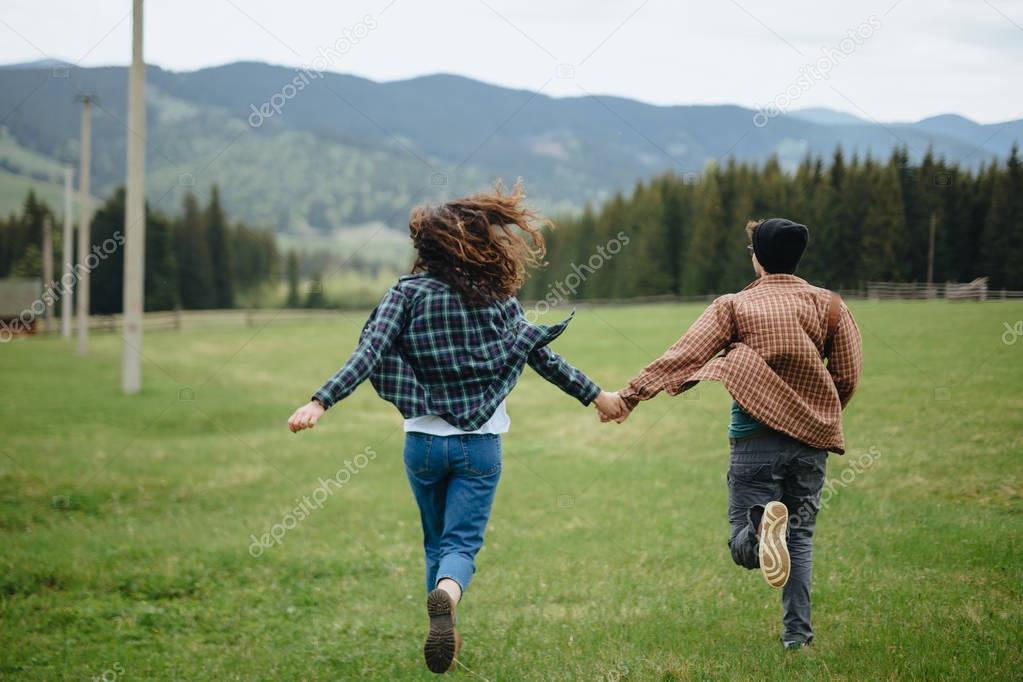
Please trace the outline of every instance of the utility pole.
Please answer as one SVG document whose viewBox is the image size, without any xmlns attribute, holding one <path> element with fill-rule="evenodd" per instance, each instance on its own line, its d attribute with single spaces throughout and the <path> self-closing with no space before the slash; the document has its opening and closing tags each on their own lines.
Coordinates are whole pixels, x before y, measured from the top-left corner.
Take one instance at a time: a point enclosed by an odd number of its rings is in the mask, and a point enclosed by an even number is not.
<svg viewBox="0 0 1023 682">
<path fill-rule="evenodd" d="M 143 334 L 145 243 L 145 149 L 146 131 L 144 91 L 145 87 L 145 67 L 143 59 L 143 0 L 133 0 L 133 24 L 132 57 L 129 82 L 127 164 L 125 224 L 123 303 L 123 319 L 122 388 L 125 394 L 136 394 L 141 388 L 141 361 Z"/>
<path fill-rule="evenodd" d="M 930 218 L 929 233 L 928 265 L 927 270 L 927 294 L 928 298 L 933 297 L 933 272 L 934 266 L 935 244 L 936 214 L 932 211 Z"/>
<path fill-rule="evenodd" d="M 81 99 L 83 105 L 81 138 L 79 220 L 77 269 L 79 277 L 77 284 L 77 312 L 78 340 L 77 349 L 80 356 L 88 355 L 89 291 L 89 269 L 87 261 L 89 254 L 91 238 L 90 231 L 91 212 L 90 191 L 91 133 L 91 96 L 85 94 Z"/>
<path fill-rule="evenodd" d="M 44 321 L 44 328 L 46 332 L 51 332 L 53 323 L 53 305 L 52 298 L 46 294 L 53 291 L 53 248 L 52 219 L 50 215 L 45 215 L 43 224 L 42 267 L 43 291 L 42 300 L 45 306 Z"/>
<path fill-rule="evenodd" d="M 72 211 L 72 168 L 70 164 L 66 164 L 64 170 L 64 207 L 62 241 L 62 248 L 63 274 L 60 291 L 62 292 L 61 307 L 61 335 L 65 338 L 70 338 L 71 332 L 73 299 L 72 294 L 72 288 L 65 291 L 63 287 L 68 283 L 73 281 L 74 255 Z"/>
</svg>

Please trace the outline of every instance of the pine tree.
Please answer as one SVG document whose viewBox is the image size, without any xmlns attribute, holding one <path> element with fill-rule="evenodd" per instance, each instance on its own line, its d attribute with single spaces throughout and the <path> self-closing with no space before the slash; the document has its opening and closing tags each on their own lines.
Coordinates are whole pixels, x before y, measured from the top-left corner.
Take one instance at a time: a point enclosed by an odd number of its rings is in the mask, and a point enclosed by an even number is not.
<svg viewBox="0 0 1023 682">
<path fill-rule="evenodd" d="M 147 203 L 146 210 L 145 289 L 145 311 L 171 310 L 179 304 L 178 273 L 174 255 L 173 232 L 173 225 L 171 220 L 163 214 L 151 210 Z"/>
<path fill-rule="evenodd" d="M 29 243 L 24 249 L 19 259 L 15 262 L 10 271 L 11 278 L 38 279 L 42 271 L 42 253 L 40 247 L 33 243 Z"/>
<path fill-rule="evenodd" d="M 674 286 L 672 270 L 675 265 L 673 254 L 665 247 L 670 240 L 669 233 L 671 226 L 667 225 L 664 216 L 663 194 L 659 185 L 653 183 L 638 187 L 632 199 L 633 209 L 625 232 L 630 235 L 630 245 L 616 258 L 625 259 L 621 274 L 626 275 L 632 270 L 629 265 L 642 264 L 636 269 L 633 277 L 619 276 L 618 288 L 630 296 L 650 296 L 673 291 Z"/>
<path fill-rule="evenodd" d="M 834 282 L 830 270 L 834 255 L 835 225 L 828 212 L 829 207 L 835 202 L 835 197 L 832 187 L 825 174 L 822 158 L 807 160 L 807 167 L 796 189 L 799 199 L 801 221 L 812 230 L 806 252 L 799 267 L 798 274 L 806 280 L 821 286 L 832 287 Z"/>
<path fill-rule="evenodd" d="M 628 256 L 623 251 L 609 259 L 601 255 L 600 250 L 606 252 L 606 246 L 622 232 L 632 241 L 634 230 L 623 229 L 629 222 L 629 203 L 621 193 L 617 193 L 605 206 L 603 211 L 597 216 L 590 240 L 579 242 L 572 264 L 578 267 L 584 274 L 581 284 L 576 285 L 575 271 L 570 265 L 560 277 L 572 298 L 583 296 L 591 298 L 607 299 L 619 297 L 620 287 L 625 285 L 628 276 L 622 266 L 622 260 Z M 589 268 L 594 265 L 598 266 L 590 273 Z M 622 284 L 617 283 L 621 274 Z"/>
<path fill-rule="evenodd" d="M 314 272 L 310 279 L 310 283 L 305 304 L 305 308 L 323 308 L 328 307 L 323 289 L 323 278 L 321 272 Z"/>
<path fill-rule="evenodd" d="M 1023 284 L 1023 164 L 1020 159 L 1018 146 L 1014 145 L 1004 171 L 999 174 L 993 188 L 990 206 L 984 226 L 982 260 L 986 273 L 991 277 L 991 286 L 995 288 L 1007 288 Z"/>
<path fill-rule="evenodd" d="M 233 308 L 235 299 L 234 282 L 234 270 L 231 245 L 231 236 L 226 217 L 220 203 L 218 187 L 214 184 L 211 189 L 209 203 L 205 212 L 205 222 L 212 272 L 214 306 L 218 308 Z"/>
<path fill-rule="evenodd" d="M 174 230 L 175 253 L 178 275 L 178 283 L 181 305 L 187 309 L 210 309 L 216 307 L 213 281 L 212 266 L 202 213 L 195 195 L 189 191 L 183 201 L 183 213 L 176 222 Z"/>
<path fill-rule="evenodd" d="M 674 176 L 670 176 L 661 183 L 663 235 L 663 256 L 665 260 L 669 281 L 668 293 L 678 296 L 682 294 L 684 251 L 688 238 L 691 223 L 690 210 L 690 201 L 691 193 L 683 180 Z"/>
<path fill-rule="evenodd" d="M 995 185 L 998 180 L 1000 173 L 997 162 L 993 162 L 980 168 L 976 178 L 972 183 L 968 210 L 970 252 L 973 257 L 969 263 L 963 265 L 965 274 L 960 276 L 961 281 L 968 281 L 974 278 L 987 276 L 984 254 L 985 250 L 985 228 Z"/>
<path fill-rule="evenodd" d="M 884 281 L 903 281 L 910 270 L 902 257 L 905 247 L 905 215 L 902 200 L 897 166 L 894 162 L 881 167 L 868 161 L 864 169 L 870 189 L 870 200 L 863 224 L 860 274 L 865 280 Z"/>
<path fill-rule="evenodd" d="M 720 228 L 722 232 L 718 253 L 716 257 L 721 272 L 715 280 L 714 292 L 720 292 L 740 289 L 750 282 L 755 275 L 748 249 L 749 240 L 745 227 L 748 222 L 762 216 L 757 216 L 754 207 L 756 199 L 756 187 L 759 180 L 746 164 L 740 165 L 730 162 L 722 184 L 722 206 L 725 218 Z M 770 213 L 785 213 L 781 207 L 776 207 Z"/>
<path fill-rule="evenodd" d="M 300 307 L 301 303 L 299 288 L 299 262 L 297 252 L 293 249 L 288 252 L 287 261 L 287 273 L 288 293 L 286 302 L 286 306 L 290 308 L 295 308 Z"/>
<path fill-rule="evenodd" d="M 684 273 L 683 295 L 695 295 L 715 292 L 719 265 L 717 257 L 722 250 L 720 246 L 723 233 L 724 216 L 716 170 L 712 165 L 704 174 L 695 202 L 692 234 L 687 251 Z"/>
<path fill-rule="evenodd" d="M 836 152 L 836 162 L 831 171 L 832 184 L 836 197 L 836 203 L 831 209 L 832 219 L 838 227 L 830 262 L 829 271 L 834 280 L 833 289 L 856 287 L 867 279 L 860 267 L 863 261 L 862 244 L 863 228 L 868 208 L 872 200 L 871 195 L 872 189 L 867 166 L 861 166 L 855 155 L 846 166 L 840 153 Z"/>
<path fill-rule="evenodd" d="M 90 314 L 121 314 L 123 307 L 123 254 L 125 209 L 125 191 L 122 185 L 116 189 L 114 193 L 93 215 L 90 232 L 95 265 L 90 272 Z"/>
<path fill-rule="evenodd" d="M 5 262 L 0 264 L 0 275 L 6 275 L 9 271 L 12 276 L 30 278 L 39 278 L 42 273 L 42 260 L 41 256 L 43 227 L 44 222 L 51 214 L 47 206 L 38 200 L 33 190 L 29 190 L 23 203 L 21 216 L 12 216 L 5 231 Z M 31 246 L 35 247 L 33 256 L 27 258 L 25 253 Z"/>
<path fill-rule="evenodd" d="M 897 238 L 895 258 L 900 262 L 901 277 L 907 280 L 922 282 L 926 281 L 927 266 L 931 208 L 919 175 L 920 169 L 911 166 L 908 149 L 904 146 L 894 149 L 888 165 L 894 170 L 899 186 L 903 209 L 903 233 Z M 910 248 L 910 245 L 921 245 L 925 248 Z"/>
<path fill-rule="evenodd" d="M 967 176 L 959 176 L 954 191 L 937 191 L 940 187 L 935 187 L 937 198 L 935 209 L 939 217 L 938 226 L 938 242 L 935 271 L 935 282 L 942 282 L 947 280 L 960 281 L 969 281 L 977 276 L 974 271 L 977 265 L 980 231 L 973 223 L 972 212 L 977 190 L 977 181 Z M 943 162 L 936 165 L 935 174 L 949 172 Z"/>
</svg>

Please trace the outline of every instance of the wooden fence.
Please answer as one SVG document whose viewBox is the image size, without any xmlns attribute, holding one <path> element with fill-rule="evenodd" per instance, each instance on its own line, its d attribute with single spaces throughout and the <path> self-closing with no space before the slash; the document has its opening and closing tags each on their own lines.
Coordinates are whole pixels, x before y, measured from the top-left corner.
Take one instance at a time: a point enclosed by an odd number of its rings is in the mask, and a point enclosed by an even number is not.
<svg viewBox="0 0 1023 682">
<path fill-rule="evenodd" d="M 347 311 L 307 309 L 255 309 L 251 310 L 200 310 L 148 312 L 143 315 L 143 331 L 177 330 L 227 326 L 261 327 L 268 324 L 325 321 L 347 319 Z M 120 331 L 123 326 L 123 315 L 90 315 L 88 327 L 90 331 L 114 333 Z M 36 331 L 53 334 L 59 332 L 59 325 L 55 324 L 47 332 L 40 327 Z M 359 313 L 355 316 L 362 320 L 363 313 Z"/>
<path fill-rule="evenodd" d="M 1023 291 L 999 290 L 989 290 L 988 278 L 982 277 L 967 283 L 950 282 L 933 284 L 917 283 L 866 282 L 865 298 L 872 300 L 920 300 L 943 299 L 954 301 L 969 301 L 1006 300 L 1023 298 Z"/>
<path fill-rule="evenodd" d="M 356 319 L 361 325 L 367 311 L 300 309 L 239 309 L 235 310 L 182 310 L 145 313 L 143 323 L 144 331 L 195 329 L 222 326 L 237 326 L 260 327 L 270 324 L 278 324 Z M 984 277 L 983 282 L 934 284 L 867 282 L 863 289 L 842 290 L 838 292 L 844 299 L 891 300 L 967 300 L 982 301 L 1023 299 L 1023 291 L 989 290 Z M 543 313 L 550 309 L 572 307 L 643 305 L 691 303 L 709 303 L 718 295 L 676 296 L 670 294 L 623 299 L 595 299 L 547 301 L 521 301 L 525 310 Z M 94 315 L 89 318 L 89 331 L 113 333 L 120 331 L 123 325 L 122 315 Z M 37 325 L 36 333 L 58 333 L 58 325 L 55 320 L 48 331 Z"/>
</svg>

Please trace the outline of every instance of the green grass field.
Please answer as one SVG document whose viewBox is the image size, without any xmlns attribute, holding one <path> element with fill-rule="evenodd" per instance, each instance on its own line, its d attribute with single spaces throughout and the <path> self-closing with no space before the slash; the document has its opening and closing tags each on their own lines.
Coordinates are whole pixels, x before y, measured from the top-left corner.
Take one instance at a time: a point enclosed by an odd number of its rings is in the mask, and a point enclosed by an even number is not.
<svg viewBox="0 0 1023 682">
<path fill-rule="evenodd" d="M 508 403 L 514 426 L 505 441 L 505 471 L 476 577 L 459 611 L 465 670 L 451 675 L 466 680 L 907 679 L 1018 679 L 1023 661 L 1023 341 L 1003 343 L 1004 324 L 1023 319 L 1023 303 L 852 303 L 864 336 L 867 370 L 845 420 L 849 455 L 829 459 L 831 489 L 818 523 L 815 583 L 815 648 L 788 655 L 779 648 L 780 597 L 756 574 L 733 566 L 726 545 L 727 394 L 717 384 L 702 384 L 691 394 L 644 403 L 625 425 L 599 425 L 596 416 L 528 371 Z M 431 680 L 420 659 L 425 626 L 419 519 L 402 471 L 400 416 L 366 385 L 325 417 L 315 431 L 292 436 L 284 426 L 289 413 L 340 364 L 357 336 L 363 315 L 344 314 L 333 324 L 150 333 L 144 394 L 130 399 L 119 394 L 119 337 L 95 335 L 88 361 L 58 339 L 18 340 L 0 347 L 3 384 L 0 459 L 0 677 L 39 679 Z M 696 306 L 585 308 L 554 347 L 605 386 L 616 388 L 682 332 L 700 311 Z M 377 454 L 277 543 L 254 558 L 249 546 L 316 488 L 368 447 Z M 870 467 L 846 471 L 856 461 L 870 461 Z"/>
</svg>

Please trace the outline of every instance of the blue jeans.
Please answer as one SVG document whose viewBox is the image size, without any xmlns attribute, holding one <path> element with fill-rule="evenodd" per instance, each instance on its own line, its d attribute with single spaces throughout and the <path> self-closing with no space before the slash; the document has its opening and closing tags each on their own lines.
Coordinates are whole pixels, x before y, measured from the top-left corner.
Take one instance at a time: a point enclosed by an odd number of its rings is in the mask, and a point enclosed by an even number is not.
<svg viewBox="0 0 1023 682">
<path fill-rule="evenodd" d="M 746 438 L 731 440 L 731 456 L 728 474 L 730 535 L 729 545 L 734 562 L 749 569 L 759 568 L 757 528 L 767 502 L 780 501 L 787 506 L 789 513 L 787 540 L 791 563 L 790 577 L 782 592 L 784 642 L 810 642 L 814 635 L 811 623 L 811 588 L 813 553 L 813 539 L 822 488 L 824 484 L 827 451 L 813 448 L 780 433 L 765 429 Z"/>
<path fill-rule="evenodd" d="M 465 592 L 475 570 L 474 559 L 483 544 L 483 537 L 501 472 L 501 439 L 499 435 L 474 435 L 436 436 L 409 431 L 406 435 L 404 458 L 406 472 L 420 511 L 424 541 L 427 592 L 433 589 L 442 578 L 454 579 Z"/>
</svg>

